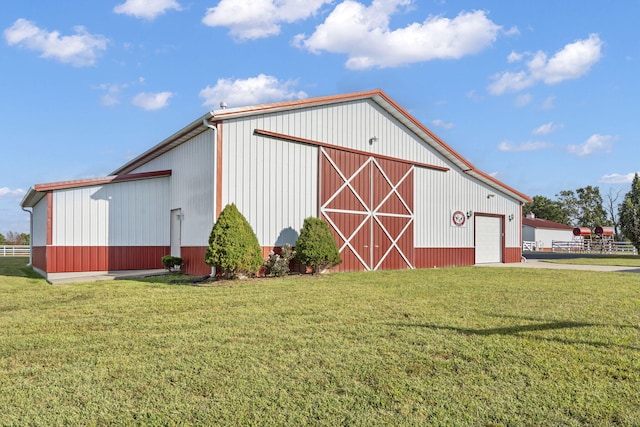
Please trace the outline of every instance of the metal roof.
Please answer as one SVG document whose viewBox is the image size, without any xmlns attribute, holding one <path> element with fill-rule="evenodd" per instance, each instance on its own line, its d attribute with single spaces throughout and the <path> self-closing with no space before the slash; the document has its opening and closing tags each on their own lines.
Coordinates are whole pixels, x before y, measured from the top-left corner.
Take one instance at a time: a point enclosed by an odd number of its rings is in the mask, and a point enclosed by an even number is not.
<svg viewBox="0 0 640 427">
<path fill-rule="evenodd" d="M 573 227 L 568 225 L 544 219 L 538 218 L 528 218 L 526 217 L 522 219 L 522 225 L 529 226 L 535 228 L 539 228 L 561 230 L 573 230 Z"/>
</svg>

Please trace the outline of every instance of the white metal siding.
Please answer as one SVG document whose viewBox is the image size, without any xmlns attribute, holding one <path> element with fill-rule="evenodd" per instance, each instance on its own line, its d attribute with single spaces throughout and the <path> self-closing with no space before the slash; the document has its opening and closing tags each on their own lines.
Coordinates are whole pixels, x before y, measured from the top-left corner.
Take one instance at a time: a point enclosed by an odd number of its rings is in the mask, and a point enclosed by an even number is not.
<svg viewBox="0 0 640 427">
<path fill-rule="evenodd" d="M 47 226 L 47 197 L 44 197 L 34 206 L 33 211 L 33 236 L 31 236 L 31 242 L 33 246 L 46 246 Z"/>
<path fill-rule="evenodd" d="M 342 103 L 267 114 L 254 117 L 254 128 L 258 128 L 348 148 L 435 165 L 446 166 L 446 162 L 440 154 L 431 149 L 420 139 L 410 132 L 399 122 L 371 100 L 355 100 Z M 379 139 L 371 145 L 370 139 L 375 136 Z"/>
<path fill-rule="evenodd" d="M 550 249 L 552 246 L 552 241 L 570 241 L 574 239 L 573 230 L 561 230 L 545 229 L 537 228 L 535 231 L 533 242 L 534 240 L 537 244 L 537 249 L 543 249 L 545 248 Z"/>
<path fill-rule="evenodd" d="M 316 147 L 267 138 L 259 138 L 253 135 L 254 128 L 273 129 L 282 118 L 278 116 L 273 116 L 268 119 L 246 120 L 234 120 L 224 124 L 223 164 L 222 169 L 223 174 L 222 191 L 223 205 L 234 203 L 252 226 L 262 246 L 279 246 L 286 243 L 294 244 L 298 233 L 302 226 L 304 218 L 318 215 L 317 200 L 318 152 Z"/>
<path fill-rule="evenodd" d="M 169 244 L 169 178 L 157 178 L 62 190 L 58 190 L 53 193 L 53 245 L 60 246 L 165 246 Z"/>
<path fill-rule="evenodd" d="M 479 216 L 475 218 L 476 229 L 475 264 L 488 263 L 497 263 L 502 262 L 502 219 L 498 217 Z"/>
<path fill-rule="evenodd" d="M 451 212 L 457 210 L 465 212 L 501 214 L 507 218 L 513 214 L 513 221 L 507 220 L 505 224 L 506 240 L 506 247 L 519 247 L 521 222 L 519 202 L 504 195 L 465 174 L 451 165 L 451 170 L 444 172 L 420 168 L 416 168 L 415 183 L 415 246 L 428 248 L 449 247 L 468 248 L 474 246 L 474 228 L 473 217 L 467 220 L 465 227 L 451 227 Z"/>
<path fill-rule="evenodd" d="M 181 209 L 184 216 L 181 224 L 182 230 L 181 246 L 207 246 L 210 232 L 214 221 L 215 211 L 215 153 L 216 147 L 214 139 L 215 132 L 208 130 L 133 171 L 131 173 L 148 172 L 162 170 L 172 170 L 170 189 L 170 209 Z"/>
</svg>

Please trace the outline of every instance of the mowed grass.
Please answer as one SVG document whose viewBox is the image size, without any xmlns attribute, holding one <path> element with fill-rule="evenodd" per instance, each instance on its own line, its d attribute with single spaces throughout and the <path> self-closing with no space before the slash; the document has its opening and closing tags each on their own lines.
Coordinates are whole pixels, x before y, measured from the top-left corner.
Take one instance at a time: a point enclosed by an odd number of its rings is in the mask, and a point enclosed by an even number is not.
<svg viewBox="0 0 640 427">
<path fill-rule="evenodd" d="M 565 264 L 590 265 L 618 266 L 631 267 L 636 267 L 640 268 L 640 256 L 636 255 L 612 255 L 604 254 L 602 255 L 592 255 L 587 257 L 583 257 L 559 259 L 553 259 L 543 260 L 547 262 Z"/>
<path fill-rule="evenodd" d="M 53 286 L 30 276 L 23 259 L 0 259 L 0 425 L 356 425 L 536 425 L 640 425 L 640 275 L 513 268 L 466 268 L 339 274 L 225 282 L 212 286 L 171 285 L 159 281 L 113 281 Z"/>
</svg>

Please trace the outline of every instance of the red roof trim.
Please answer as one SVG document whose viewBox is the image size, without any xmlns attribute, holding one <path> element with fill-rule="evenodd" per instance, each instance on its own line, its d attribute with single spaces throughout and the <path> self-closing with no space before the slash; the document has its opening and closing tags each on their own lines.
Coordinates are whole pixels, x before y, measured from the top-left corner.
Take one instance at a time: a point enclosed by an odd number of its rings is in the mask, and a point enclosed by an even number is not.
<svg viewBox="0 0 640 427">
<path fill-rule="evenodd" d="M 443 153 L 449 153 L 450 159 L 466 173 L 475 174 L 487 183 L 501 188 L 522 201 L 532 202 L 531 198 L 483 172 L 478 169 L 388 96 L 385 92 L 380 89 L 343 94 L 287 101 L 267 104 L 219 110 L 214 111 L 212 117 L 205 116 L 185 128 L 134 160 L 120 168 L 114 173 L 131 170 L 144 164 L 151 159 L 155 157 L 157 152 L 168 147 L 178 139 L 184 137 L 199 127 L 205 128 L 201 122 L 220 123 L 226 119 L 243 116 L 297 108 L 302 108 L 363 99 L 370 99 L 381 104 L 387 104 L 408 122 L 442 148 Z"/>
<path fill-rule="evenodd" d="M 544 219 L 538 218 L 526 218 L 526 217 L 522 219 L 522 225 L 531 226 L 529 227 L 538 228 L 550 229 L 561 230 L 573 230 L 573 227 L 568 225 Z"/>
<path fill-rule="evenodd" d="M 304 144 L 329 148 L 376 158 L 387 160 L 391 160 L 402 163 L 440 171 L 449 171 L 450 169 L 446 167 L 411 161 L 364 151 L 334 145 L 288 135 L 278 133 L 260 129 L 255 129 L 254 134 L 261 136 L 268 137 L 290 141 L 297 142 Z"/>
<path fill-rule="evenodd" d="M 383 98 L 396 109 L 404 116 L 424 132 L 427 134 L 446 150 L 471 169 L 475 169 L 473 165 L 464 158 L 436 135 L 402 107 L 386 95 L 382 90 L 378 90 L 377 94 Z"/>
<path fill-rule="evenodd" d="M 122 182 L 146 179 L 161 177 L 171 176 L 172 172 L 171 170 L 162 170 L 164 171 L 159 171 L 122 175 L 118 175 L 99 178 L 94 178 L 78 180 L 55 182 L 54 183 L 38 184 L 34 186 L 34 190 L 40 192 L 44 192 L 56 190 L 76 188 L 90 186 L 107 184 L 111 183 Z"/>
<path fill-rule="evenodd" d="M 235 116 L 239 114 L 255 114 L 266 111 L 281 109 L 287 109 L 326 104 L 359 99 L 371 98 L 375 96 L 384 95 L 380 88 L 375 90 L 365 91 L 343 94 L 319 97 L 301 99 L 246 107 L 217 110 L 214 113 L 213 120 L 223 119 L 227 116 Z"/>
</svg>

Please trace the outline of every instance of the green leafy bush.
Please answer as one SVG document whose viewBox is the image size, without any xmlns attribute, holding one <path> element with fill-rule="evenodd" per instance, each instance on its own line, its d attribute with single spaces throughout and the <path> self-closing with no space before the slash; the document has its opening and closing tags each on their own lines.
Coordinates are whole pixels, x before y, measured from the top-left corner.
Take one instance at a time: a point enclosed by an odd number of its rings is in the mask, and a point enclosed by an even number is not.
<svg viewBox="0 0 640 427">
<path fill-rule="evenodd" d="M 261 249 L 255 233 L 246 219 L 237 208 L 235 204 L 229 204 L 221 212 L 217 222 L 213 225 L 209 239 L 209 245 L 206 252 L 205 261 L 208 265 L 212 266 L 229 278 L 245 275 L 254 275 L 263 263 Z"/>
<path fill-rule="evenodd" d="M 290 244 L 284 244 L 281 249 L 279 254 L 272 250 L 264 264 L 264 265 L 268 272 L 268 276 L 277 277 L 286 276 L 290 271 L 289 263 L 294 258 L 295 252 Z"/>
<path fill-rule="evenodd" d="M 295 246 L 296 250 L 296 258 L 301 264 L 311 267 L 313 274 L 321 273 L 325 270 L 341 263 L 338 247 L 326 222 L 318 218 L 309 217 L 305 219 L 298 239 Z"/>
<path fill-rule="evenodd" d="M 168 255 L 161 257 L 161 261 L 164 267 L 169 271 L 175 271 L 180 269 L 184 263 L 183 258 L 174 256 Z"/>
</svg>

